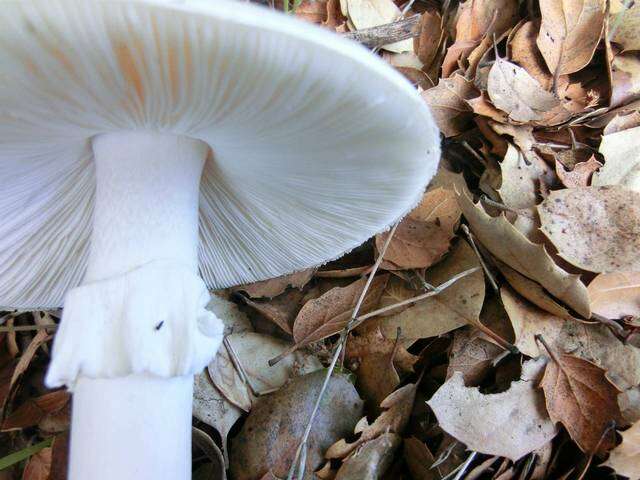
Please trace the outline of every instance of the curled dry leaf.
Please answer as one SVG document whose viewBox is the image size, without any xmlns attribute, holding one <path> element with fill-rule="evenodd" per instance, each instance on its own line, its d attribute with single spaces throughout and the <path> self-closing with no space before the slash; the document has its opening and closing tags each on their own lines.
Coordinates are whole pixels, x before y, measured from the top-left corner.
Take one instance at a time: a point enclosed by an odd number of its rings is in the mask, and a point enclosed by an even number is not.
<svg viewBox="0 0 640 480">
<path fill-rule="evenodd" d="M 365 399 L 375 410 L 382 401 L 398 387 L 400 380 L 396 367 L 401 371 L 405 373 L 411 372 L 418 358 L 410 353 L 401 345 L 397 345 L 395 340 L 385 338 L 380 331 L 379 327 L 376 326 L 359 335 L 352 334 L 347 342 L 346 359 L 358 365 L 356 372 L 357 378 L 356 386 Z"/>
<path fill-rule="evenodd" d="M 612 41 L 618 43 L 625 50 L 640 50 L 640 3 L 635 2 L 630 6 L 626 6 L 631 2 L 625 2 L 624 11 L 612 12 L 613 14 L 610 19 L 610 25 L 616 29 L 612 31 Z"/>
<path fill-rule="evenodd" d="M 394 455 L 396 451 L 402 443 L 401 437 L 394 433 L 384 433 L 378 437 L 364 444 L 352 455 L 345 460 L 335 476 L 335 480 L 376 480 L 382 478 L 391 465 Z"/>
<path fill-rule="evenodd" d="M 52 458 L 52 447 L 48 447 L 41 450 L 30 457 L 23 471 L 22 480 L 49 480 Z"/>
<path fill-rule="evenodd" d="M 29 399 L 14 411 L 7 417 L 2 425 L 2 431 L 17 430 L 37 425 L 48 416 L 54 416 L 62 411 L 66 409 L 68 414 L 68 409 L 70 401 L 70 394 L 64 390 L 58 390 L 35 398 Z"/>
<path fill-rule="evenodd" d="M 640 191 L 640 144 L 637 140 L 640 136 L 640 126 L 619 132 L 603 136 L 599 151 L 604 156 L 605 164 L 599 171 L 593 175 L 593 186 L 619 185 L 631 190 Z"/>
<path fill-rule="evenodd" d="M 422 14 L 419 25 L 420 31 L 420 35 L 414 38 L 414 51 L 420 60 L 426 67 L 430 66 L 438 54 L 440 45 L 442 41 L 444 33 L 442 26 L 442 19 L 439 13 L 435 11 L 431 11 L 427 10 Z"/>
<path fill-rule="evenodd" d="M 231 403 L 220 393 L 211 380 L 207 371 L 204 371 L 195 376 L 194 384 L 193 405 L 193 416 L 204 423 L 216 429 L 221 437 L 224 452 L 227 453 L 227 437 L 231 429 L 236 422 L 242 415 L 242 410 Z"/>
<path fill-rule="evenodd" d="M 450 378 L 457 372 L 461 373 L 463 377 L 465 385 L 474 386 L 479 385 L 487 375 L 491 369 L 493 360 L 505 350 L 482 337 L 478 330 L 466 329 L 460 329 L 455 332 L 449 355 L 449 363 L 447 369 L 447 379 Z"/>
<path fill-rule="evenodd" d="M 552 420 L 563 424 L 572 438 L 583 451 L 590 454 L 611 448 L 615 440 L 612 432 L 604 433 L 612 421 L 619 424 L 624 422 L 617 401 L 619 390 L 607 378 L 603 369 L 588 361 L 571 355 L 563 354 L 548 362 L 540 385 L 544 392 L 547 409 Z"/>
<path fill-rule="evenodd" d="M 286 333 L 292 336 L 292 326 L 296 316 L 304 302 L 305 297 L 305 293 L 296 289 L 289 289 L 288 291 L 268 301 L 255 300 L 245 297 L 243 301 L 267 319 L 276 325 Z"/>
<path fill-rule="evenodd" d="M 400 313 L 386 317 L 380 323 L 382 333 L 386 338 L 395 339 L 399 327 L 403 340 L 414 340 L 441 335 L 466 324 L 473 324 L 479 322 L 479 315 L 484 301 L 485 285 L 482 270 L 477 271 L 460 279 L 437 295 L 419 301 Z M 469 269 L 480 267 L 478 259 L 469 245 L 463 241 L 458 241 L 452 248 L 445 260 L 428 270 L 425 274 L 425 280 L 435 287 L 449 280 L 457 274 Z"/>
<path fill-rule="evenodd" d="M 237 290 L 243 291 L 253 298 L 273 298 L 283 293 L 287 288 L 291 287 L 300 289 L 309 282 L 315 273 L 315 269 L 308 269 L 268 280 L 257 282 L 237 287 Z"/>
<path fill-rule="evenodd" d="M 230 471 L 235 480 L 253 480 L 270 470 L 278 477 L 285 478 L 292 462 L 324 380 L 325 372 L 320 371 L 294 379 L 289 385 L 274 393 L 259 399 L 246 420 L 240 432 L 232 441 Z M 311 478 L 311 472 L 321 465 L 323 452 L 336 440 L 350 433 L 357 420 L 362 415 L 362 403 L 354 387 L 344 375 L 334 374 L 329 382 L 318 411 L 308 440 L 305 478 Z"/>
<path fill-rule="evenodd" d="M 332 445 L 326 452 L 325 457 L 329 459 L 344 458 L 361 445 L 389 432 L 401 434 L 408 423 L 412 411 L 417 389 L 417 384 L 408 384 L 391 393 L 380 405 L 384 410 L 372 424 L 369 424 L 366 417 L 361 418 L 355 428 L 355 433 L 361 435 L 354 442 L 349 443 L 342 439 Z"/>
<path fill-rule="evenodd" d="M 446 137 L 451 137 L 462 133 L 470 123 L 472 116 L 472 108 L 467 104 L 466 100 L 477 96 L 477 92 L 472 82 L 467 80 L 462 75 L 455 75 L 450 78 L 441 78 L 436 86 L 422 92 L 421 96 L 430 107 L 435 121 L 438 127 Z"/>
<path fill-rule="evenodd" d="M 606 4 L 605 0 L 540 0 L 540 7 L 542 18 L 537 44 L 551 73 L 562 75 L 577 72 L 587 65 L 591 60 L 601 37 L 604 27 Z"/>
<path fill-rule="evenodd" d="M 543 89 L 541 85 L 522 67 L 503 59 L 497 58 L 490 70 L 488 79 L 487 90 L 494 105 L 508 114 L 509 119 L 515 122 L 525 123 L 540 120 L 550 111 L 559 106 L 560 102 L 553 94 Z"/>
<path fill-rule="evenodd" d="M 300 311 L 294 323 L 293 333 L 297 348 L 323 339 L 341 331 L 348 323 L 358 300 L 368 279 L 363 278 L 345 287 L 335 287 L 316 299 L 308 301 Z M 374 309 L 377 305 L 388 281 L 389 274 L 374 277 L 370 285 L 360 309 L 359 314 L 364 314 Z"/>
<path fill-rule="evenodd" d="M 519 294 L 541 309 L 558 317 L 563 318 L 572 318 L 568 310 L 558 303 L 537 283 L 520 274 L 515 270 L 500 261 L 496 260 L 496 265 L 512 288 Z"/>
<path fill-rule="evenodd" d="M 504 306 L 511 321 L 516 339 L 515 343 L 522 353 L 534 357 L 547 352 L 535 340 L 535 334 L 541 334 L 549 346 L 555 351 L 572 354 L 595 363 L 606 371 L 608 376 L 620 390 L 625 390 L 640 384 L 640 349 L 622 342 L 612 334 L 606 326 L 599 324 L 591 324 L 568 318 L 563 319 L 542 310 L 529 303 L 504 286 L 501 291 L 501 296 Z"/>
<path fill-rule="evenodd" d="M 389 270 L 420 268 L 426 268 L 437 262 L 448 249 L 452 235 L 442 229 L 437 222 L 426 222 L 407 216 L 399 224 L 385 254 L 383 267 Z M 376 236 L 376 246 L 379 252 L 383 247 L 390 233 L 386 232 Z"/>
<path fill-rule="evenodd" d="M 610 319 L 619 319 L 626 316 L 640 317 L 640 273 L 636 272 L 618 272 L 614 273 L 607 273 L 598 275 L 588 286 L 588 290 L 591 303 L 591 308 L 593 312 Z"/>
<path fill-rule="evenodd" d="M 473 450 L 486 454 L 502 456 L 514 461 L 548 443 L 558 431 L 544 409 L 544 399 L 535 382 L 540 375 L 544 364 L 544 360 L 530 360 L 523 365 L 521 381 L 513 382 L 507 391 L 495 394 L 483 394 L 476 388 L 465 387 L 462 375 L 458 372 L 442 386 L 438 390 L 428 402 L 437 417 L 440 427 Z"/>
<path fill-rule="evenodd" d="M 528 161 L 521 152 L 509 143 L 506 155 L 500 164 L 501 174 L 501 185 L 498 192 L 504 204 L 511 208 L 516 210 L 529 208 L 537 205 L 541 183 L 547 185 L 552 184 L 555 177 L 554 173 L 544 161 L 536 156 L 531 156 Z"/>
<path fill-rule="evenodd" d="M 555 165 L 555 169 L 558 177 L 564 186 L 568 188 L 572 188 L 585 187 L 589 185 L 593 173 L 603 166 L 602 164 L 596 160 L 593 154 L 588 161 L 577 163 L 571 171 L 566 170 L 562 163 L 556 159 Z"/>
<path fill-rule="evenodd" d="M 258 393 L 272 391 L 281 387 L 292 377 L 312 372 L 321 368 L 321 364 L 316 357 L 306 352 L 295 352 L 285 357 L 279 362 L 271 367 L 268 363 L 269 359 L 276 357 L 291 346 L 289 342 L 266 335 L 252 332 L 243 332 L 226 337 L 243 369 L 252 388 Z M 253 396 L 250 388 L 243 381 L 227 350 L 226 345 L 222 345 L 214 359 L 207 368 L 211 379 L 215 385 L 230 402 L 246 411 L 250 411 L 253 401 Z"/>
<path fill-rule="evenodd" d="M 458 193 L 458 200 L 464 215 L 477 238 L 487 250 L 500 260 L 523 275 L 544 287 L 547 291 L 582 315 L 587 319 L 591 316 L 587 291 L 579 276 L 568 273 L 555 263 L 542 245 L 532 243 L 509 222 L 504 215 L 492 217 L 487 214 L 482 206 L 473 203 L 466 192 Z"/>
<path fill-rule="evenodd" d="M 479 44 L 483 37 L 493 38 L 494 34 L 499 37 L 517 22 L 518 14 L 518 2 L 514 0 L 467 0 L 459 5 L 456 26 L 455 42 L 449 48 L 443 61 L 442 72 L 443 77 L 449 77 L 459 66 L 459 61 L 466 58 L 471 51 Z"/>
<path fill-rule="evenodd" d="M 640 98 L 640 57 L 637 53 L 625 53 L 617 55 L 612 59 L 611 66 L 611 99 L 610 103 L 612 107 L 623 105 Z"/>
<path fill-rule="evenodd" d="M 622 437 L 622 443 L 612 450 L 608 459 L 603 465 L 612 468 L 618 474 L 629 478 L 629 480 L 640 480 L 640 422 L 636 422 L 632 427 L 625 431 L 620 433 Z"/>
<path fill-rule="evenodd" d="M 557 249 L 559 255 L 573 265 L 585 270 L 595 272 L 640 271 L 640 196 L 640 192 L 632 191 L 616 186 L 606 187 L 586 187 L 562 190 L 552 192 L 538 208 L 543 231 Z"/>
<path fill-rule="evenodd" d="M 539 20 L 534 20 L 523 22 L 519 27 L 515 27 L 513 32 L 510 36 L 508 46 L 511 60 L 526 70 L 528 74 L 536 80 L 544 90 L 550 90 L 553 82 L 553 76 L 549 71 L 541 54 L 536 44 L 536 40 L 539 30 L 540 24 Z"/>
<path fill-rule="evenodd" d="M 411 437 L 404 440 L 403 445 L 403 457 L 411 474 L 411 478 L 418 480 L 439 480 L 443 477 L 437 468 L 430 468 L 436 460 L 426 444 L 415 437 Z"/>
</svg>

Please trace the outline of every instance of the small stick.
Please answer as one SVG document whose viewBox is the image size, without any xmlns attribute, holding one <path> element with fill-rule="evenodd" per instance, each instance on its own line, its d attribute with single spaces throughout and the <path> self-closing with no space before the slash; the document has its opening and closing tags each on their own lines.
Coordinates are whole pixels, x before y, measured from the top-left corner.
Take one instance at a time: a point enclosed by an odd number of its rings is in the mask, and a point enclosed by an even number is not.
<svg viewBox="0 0 640 480">
<path fill-rule="evenodd" d="M 483 194 L 479 197 L 481 201 L 486 204 L 504 211 L 508 211 L 513 213 L 517 215 L 521 215 L 533 220 L 535 218 L 525 210 L 518 209 L 514 209 L 503 204 L 495 201 L 491 199 L 487 196 Z"/>
<path fill-rule="evenodd" d="M 552 360 L 557 364 L 560 369 L 564 371 L 564 370 L 561 363 L 556 355 L 544 339 L 542 335 L 537 333 L 534 337 L 534 339 L 542 344 L 549 354 Z"/>
<path fill-rule="evenodd" d="M 495 293 L 499 293 L 499 289 L 496 281 L 485 262 L 478 249 L 475 242 L 472 234 L 467 226 L 463 224 L 461 227 L 463 231 L 467 237 L 471 246 L 479 261 L 483 270 L 489 281 Z"/>
<path fill-rule="evenodd" d="M 58 326 L 57 324 L 52 324 L 50 325 L 33 325 L 11 326 L 0 326 L 0 333 L 12 332 L 33 331 L 45 330 L 49 329 L 54 331 L 57 330 Z"/>
<path fill-rule="evenodd" d="M 459 470 L 453 480 L 461 480 L 466 471 L 466 470 L 473 461 L 478 452 L 474 451 L 469 455 L 469 456 L 465 462 L 459 467 Z"/>
<path fill-rule="evenodd" d="M 317 398 L 303 435 L 302 439 L 296 451 L 296 455 L 292 463 L 288 473 L 287 480 L 293 480 L 296 469 L 298 472 L 297 480 L 302 480 L 305 469 L 306 461 L 306 453 L 308 438 L 319 407 L 341 352 L 345 348 L 348 335 L 358 314 L 367 292 L 380 265 L 397 228 L 398 224 L 397 222 L 391 230 L 372 268 L 366 283 L 355 306 L 350 319 L 348 323 L 342 331 L 340 337 L 333 355 L 331 363 L 327 370 L 322 386 Z"/>
<path fill-rule="evenodd" d="M 364 45 L 369 48 L 378 48 L 393 43 L 419 36 L 420 32 L 419 26 L 421 15 L 414 15 L 409 17 L 401 19 L 395 22 L 352 32 L 342 34 L 342 36 L 356 41 Z"/>
</svg>

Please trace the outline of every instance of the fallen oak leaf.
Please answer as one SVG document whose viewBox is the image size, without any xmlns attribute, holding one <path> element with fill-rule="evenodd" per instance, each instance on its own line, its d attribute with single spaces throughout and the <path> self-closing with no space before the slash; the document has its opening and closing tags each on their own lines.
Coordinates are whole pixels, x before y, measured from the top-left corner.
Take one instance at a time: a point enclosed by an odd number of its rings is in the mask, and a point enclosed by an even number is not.
<svg viewBox="0 0 640 480">
<path fill-rule="evenodd" d="M 558 255 L 573 265 L 585 270 L 595 272 L 607 272 L 640 270 L 640 193 L 615 186 L 605 187 L 585 187 L 554 191 L 538 207 L 541 223 L 541 229 L 558 250 Z"/>
<path fill-rule="evenodd" d="M 541 85 L 523 68 L 501 58 L 497 58 L 489 72 L 487 91 L 494 105 L 508 114 L 509 119 L 515 122 L 525 123 L 543 119 L 545 114 L 560 106 L 560 101 L 551 93 L 543 89 Z"/>
<path fill-rule="evenodd" d="M 510 208 L 518 210 L 533 207 L 539 203 L 538 199 L 540 188 L 540 184 L 551 185 L 556 177 L 553 172 L 543 160 L 536 156 L 531 156 L 528 161 L 523 154 L 512 145 L 508 144 L 507 153 L 500 164 L 501 174 L 501 185 L 498 192 L 503 203 Z"/>
<path fill-rule="evenodd" d="M 425 274 L 425 280 L 433 285 L 439 285 L 444 283 L 460 272 L 475 268 L 476 271 L 460 279 L 446 289 L 437 294 L 419 301 L 402 312 L 384 318 L 380 323 L 381 331 L 386 338 L 395 339 L 399 327 L 404 341 L 437 336 L 455 329 L 467 324 L 478 324 L 485 294 L 485 284 L 479 261 L 470 246 L 465 241 L 458 241 L 444 260 L 430 269 Z"/>
<path fill-rule="evenodd" d="M 640 126 L 608 135 L 603 135 L 599 150 L 605 160 L 605 164 L 598 172 L 594 173 L 592 186 L 619 185 L 631 190 L 640 191 L 640 145 L 637 140 L 640 136 Z"/>
<path fill-rule="evenodd" d="M 422 63 L 426 66 L 430 66 L 438 54 L 440 45 L 443 39 L 444 33 L 442 26 L 442 19 L 440 15 L 437 11 L 433 11 L 427 10 L 421 15 L 419 27 L 420 34 L 413 39 L 414 51 Z"/>
<path fill-rule="evenodd" d="M 401 434 L 405 428 L 408 422 L 412 411 L 417 389 L 420 379 L 415 383 L 411 383 L 404 386 L 395 391 L 383 400 L 380 406 L 384 411 L 380 414 L 372 424 L 368 424 L 367 417 L 363 417 L 357 424 L 354 431 L 356 434 L 360 433 L 358 439 L 351 443 L 346 442 L 346 440 L 342 439 L 332 445 L 325 454 L 326 459 L 333 459 L 344 458 L 354 451 L 357 447 L 386 433 L 392 433 Z"/>
<path fill-rule="evenodd" d="M 271 470 L 275 476 L 286 478 L 290 466 L 296 454 L 299 440 L 303 433 L 325 378 L 325 371 L 318 371 L 295 379 L 289 384 L 275 393 L 259 398 L 256 404 L 243 425 L 241 431 L 232 441 L 230 471 L 235 480 L 252 480 Z M 307 450 L 305 478 L 311 478 L 311 472 L 321 465 L 323 452 L 337 439 L 349 434 L 357 420 L 362 415 L 362 403 L 354 387 L 345 375 L 334 374 L 331 378 L 319 407 L 318 413 L 307 442 Z"/>
<path fill-rule="evenodd" d="M 596 160 L 593 154 L 588 161 L 577 163 L 572 170 L 569 171 L 564 168 L 563 164 L 556 159 L 555 166 L 555 170 L 558 177 L 565 187 L 570 188 L 585 187 L 589 185 L 593 173 L 603 166 L 602 164 Z"/>
<path fill-rule="evenodd" d="M 516 292 L 543 310 L 556 316 L 562 318 L 573 318 L 566 308 L 558 303 L 548 294 L 544 290 L 539 284 L 529 279 L 510 267 L 494 258 L 494 262 L 509 284 Z"/>
<path fill-rule="evenodd" d="M 480 331 L 469 329 L 460 329 L 455 332 L 449 355 L 449 363 L 447 367 L 447 379 L 451 378 L 456 372 L 462 373 L 465 385 L 479 385 L 488 374 L 492 366 L 493 360 L 499 356 L 504 350 L 502 348 L 482 337 Z"/>
<path fill-rule="evenodd" d="M 570 274 L 555 264 L 543 245 L 533 243 L 529 240 L 510 223 L 503 214 L 497 217 L 490 217 L 481 205 L 473 203 L 466 192 L 457 192 L 460 207 L 473 232 L 480 242 L 489 252 L 500 260 L 526 277 L 536 282 L 557 298 L 565 303 L 587 319 L 591 316 L 588 294 L 585 286 L 578 275 Z"/>
<path fill-rule="evenodd" d="M 623 11 L 612 13 L 610 18 L 611 32 L 611 40 L 622 46 L 625 51 L 630 50 L 640 50 L 640 3 L 635 3 L 630 6 L 630 2 L 625 2 Z"/>
<path fill-rule="evenodd" d="M 315 268 L 305 270 L 282 276 L 267 280 L 244 285 L 234 288 L 238 291 L 243 291 L 248 294 L 251 298 L 272 298 L 284 293 L 286 289 L 290 287 L 300 289 L 309 282 L 315 273 Z"/>
<path fill-rule="evenodd" d="M 620 392 L 616 386 L 608 380 L 603 369 L 588 361 L 568 354 L 555 355 L 548 347 L 548 351 L 552 358 L 547 365 L 540 386 L 544 393 L 548 413 L 552 420 L 562 424 L 576 443 L 585 453 L 594 454 L 600 449 L 607 450 L 613 446 L 614 439 L 607 435 L 603 436 L 611 422 L 621 423 L 624 421 L 617 402 L 617 397 Z"/>
<path fill-rule="evenodd" d="M 455 75 L 450 78 L 441 78 L 436 86 L 421 92 L 422 97 L 431 109 L 435 121 L 438 127 L 445 137 L 451 137 L 459 134 L 466 130 L 472 118 L 472 108 L 468 105 L 466 100 L 477 96 L 477 91 L 472 82 L 459 75 Z"/>
<path fill-rule="evenodd" d="M 402 439 L 396 433 L 384 433 L 378 437 L 365 443 L 353 454 L 345 460 L 335 476 L 335 480 L 377 480 L 382 478 L 392 463 L 394 455 L 396 451 L 402 443 Z"/>
<path fill-rule="evenodd" d="M 46 447 L 30 457 L 24 469 L 22 476 L 22 480 L 49 480 L 52 460 L 52 447 Z"/>
<path fill-rule="evenodd" d="M 640 480 L 640 422 L 637 422 L 628 429 L 620 433 L 622 437 L 622 443 L 614 448 L 610 453 L 608 460 L 601 465 L 611 467 L 618 475 L 627 477 L 631 480 Z"/>
<path fill-rule="evenodd" d="M 58 390 L 38 397 L 27 400 L 9 415 L 2 424 L 1 431 L 19 430 L 39 424 L 45 417 L 59 412 L 69 406 L 70 398 L 70 394 L 64 390 Z"/>
<path fill-rule="evenodd" d="M 591 308 L 593 312 L 609 319 L 619 319 L 626 316 L 640 317 L 640 273 L 636 272 L 618 272 L 600 274 L 592 280 L 587 288 L 591 303 Z"/>
<path fill-rule="evenodd" d="M 336 287 L 330 290 L 320 297 L 306 303 L 299 312 L 294 324 L 293 331 L 296 348 L 324 339 L 341 331 L 348 323 L 358 300 L 367 282 L 365 277 L 345 287 Z M 359 313 L 365 313 L 374 309 L 377 306 L 390 275 L 386 274 L 374 278 L 364 298 Z"/>
<path fill-rule="evenodd" d="M 522 373 L 522 379 L 512 383 L 507 391 L 495 394 L 483 394 L 476 388 L 465 387 L 462 374 L 458 372 L 440 387 L 427 403 L 434 412 L 442 429 L 466 445 L 469 449 L 483 453 L 505 457 L 514 461 L 548 443 L 557 433 L 556 427 L 544 410 L 544 398 L 535 387 L 535 382 L 544 367 L 544 361 L 539 359 L 525 362 Z"/>
<path fill-rule="evenodd" d="M 397 270 L 428 267 L 435 263 L 445 254 L 448 249 L 453 232 L 449 233 L 441 228 L 436 222 L 426 222 L 415 219 L 408 215 L 400 222 L 384 256 L 382 267 L 388 270 Z M 375 236 L 376 248 L 380 251 L 390 234 L 386 232 Z"/>
<path fill-rule="evenodd" d="M 559 75 L 569 74 L 579 71 L 591 61 L 604 29 L 606 5 L 605 0 L 540 0 L 540 7 L 542 18 L 540 29 L 537 39 L 537 44 L 545 60 L 550 72 Z"/>
<path fill-rule="evenodd" d="M 553 75 L 549 71 L 543 58 L 536 44 L 536 40 L 540 26 L 540 22 L 538 18 L 537 20 L 526 21 L 515 27 L 509 37 L 507 45 L 509 57 L 511 60 L 526 70 L 528 74 L 537 81 L 544 90 L 550 90 L 553 82 Z"/>
<path fill-rule="evenodd" d="M 627 53 L 622 53 L 614 56 L 611 62 L 611 91 L 610 106 L 615 107 L 627 104 L 640 98 L 640 58 L 635 51 Z"/>
</svg>

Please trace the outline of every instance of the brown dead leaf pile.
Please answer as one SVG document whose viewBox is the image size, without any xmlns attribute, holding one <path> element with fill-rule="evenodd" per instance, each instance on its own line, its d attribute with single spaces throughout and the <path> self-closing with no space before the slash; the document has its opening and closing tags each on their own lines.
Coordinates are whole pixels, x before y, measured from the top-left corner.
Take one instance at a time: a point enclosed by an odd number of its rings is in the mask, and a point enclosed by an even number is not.
<svg viewBox="0 0 640 480">
<path fill-rule="evenodd" d="M 195 379 L 194 479 L 286 479 L 319 393 L 327 367 L 341 338 L 347 338 L 335 373 L 327 387 L 308 438 L 304 479 L 519 479 L 640 478 L 640 70 L 640 4 L 622 0 L 446 0 L 290 0 L 287 7 L 294 15 L 366 44 L 410 80 L 429 106 L 443 135 L 442 166 L 419 204 L 394 230 L 377 236 L 341 259 L 321 268 L 234 289 L 209 304 L 227 323 L 227 339 L 209 368 Z M 0 332 L 0 404 L 2 411 L 0 458 L 53 437 L 27 459 L 0 472 L 0 479 L 64 479 L 70 404 L 67 393 L 46 391 L 41 383 L 58 314 L 35 312 L 2 316 L 4 327 L 36 325 L 37 331 Z M 352 315 L 376 261 L 388 244 L 353 323 Z"/>
</svg>

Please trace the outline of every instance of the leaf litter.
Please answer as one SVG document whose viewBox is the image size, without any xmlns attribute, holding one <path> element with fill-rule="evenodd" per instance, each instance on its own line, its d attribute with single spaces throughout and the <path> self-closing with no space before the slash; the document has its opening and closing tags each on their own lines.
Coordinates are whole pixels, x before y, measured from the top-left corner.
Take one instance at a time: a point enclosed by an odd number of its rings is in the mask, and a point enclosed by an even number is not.
<svg viewBox="0 0 640 480">
<path fill-rule="evenodd" d="M 226 322 L 224 345 L 211 365 L 194 380 L 194 424 L 206 452 L 222 451 L 230 479 L 318 478 L 323 479 L 483 479 L 640 478 L 640 172 L 640 6 L 638 2 L 593 0 L 469 0 L 458 2 L 431 0 L 278 0 L 266 4 L 366 44 L 412 82 L 430 108 L 443 135 L 441 166 L 420 204 L 390 232 L 381 234 L 341 259 L 322 267 L 217 293 L 208 307 Z M 0 400 L 4 452 L 9 453 L 6 478 L 63 480 L 66 476 L 69 420 L 69 394 L 45 389 L 42 381 L 60 311 L 0 313 Z M 194 478 L 206 478 L 221 469 L 217 456 L 194 456 Z"/>
</svg>

